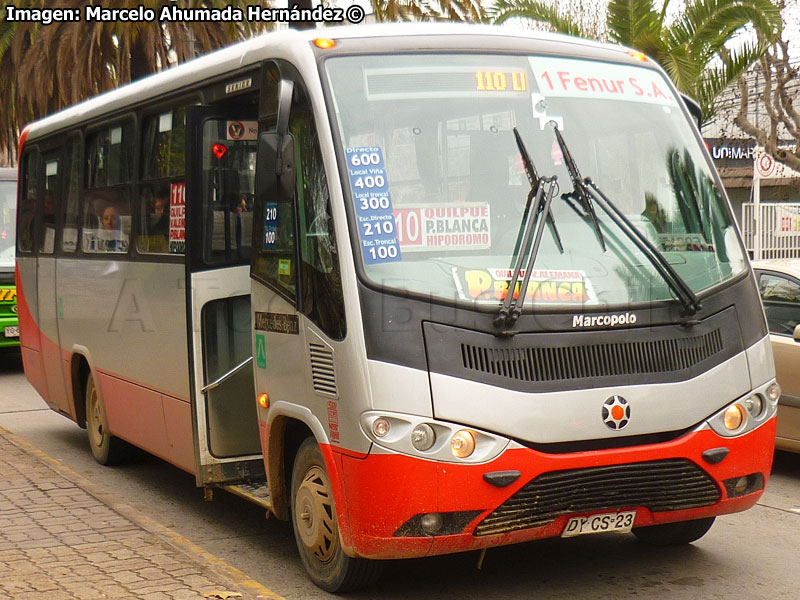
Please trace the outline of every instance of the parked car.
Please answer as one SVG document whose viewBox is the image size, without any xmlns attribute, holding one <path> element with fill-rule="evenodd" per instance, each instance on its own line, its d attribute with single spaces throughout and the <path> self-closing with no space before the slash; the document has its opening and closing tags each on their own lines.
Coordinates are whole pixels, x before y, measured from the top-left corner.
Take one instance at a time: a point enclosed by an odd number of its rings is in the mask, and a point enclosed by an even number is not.
<svg viewBox="0 0 800 600">
<path fill-rule="evenodd" d="M 778 259 L 767 261 L 756 261 L 753 265 L 768 324 L 775 363 L 778 382 L 782 388 L 782 395 L 779 401 L 776 448 L 800 452 L 800 259 Z"/>
</svg>

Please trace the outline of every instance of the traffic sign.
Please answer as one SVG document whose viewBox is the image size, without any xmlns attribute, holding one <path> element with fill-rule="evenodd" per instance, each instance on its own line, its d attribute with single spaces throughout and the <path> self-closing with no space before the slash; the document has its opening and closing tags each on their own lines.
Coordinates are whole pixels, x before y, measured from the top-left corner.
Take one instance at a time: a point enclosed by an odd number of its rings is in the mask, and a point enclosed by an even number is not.
<svg viewBox="0 0 800 600">
<path fill-rule="evenodd" d="M 763 149 L 759 149 L 755 154 L 754 163 L 755 172 L 762 178 L 768 178 L 774 176 L 776 169 L 776 162 L 774 158 L 768 154 Z"/>
</svg>

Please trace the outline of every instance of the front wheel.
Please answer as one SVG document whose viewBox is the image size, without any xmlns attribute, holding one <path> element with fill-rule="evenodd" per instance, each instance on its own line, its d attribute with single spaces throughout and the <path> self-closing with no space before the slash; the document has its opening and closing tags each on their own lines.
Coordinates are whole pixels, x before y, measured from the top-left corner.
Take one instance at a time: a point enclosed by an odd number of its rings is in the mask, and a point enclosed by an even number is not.
<svg viewBox="0 0 800 600">
<path fill-rule="evenodd" d="M 691 543 L 699 539 L 708 532 L 715 520 L 715 516 L 702 519 L 636 528 L 631 531 L 641 541 L 648 544 L 658 546 L 683 545 Z"/>
<path fill-rule="evenodd" d="M 292 474 L 291 503 L 294 534 L 303 565 L 312 581 L 319 587 L 330 592 L 345 592 L 365 587 L 377 581 L 383 565 L 378 561 L 349 557 L 343 550 L 340 542 L 337 518 L 330 481 L 321 452 L 314 438 L 307 438 L 301 445 L 296 456 Z"/>
<path fill-rule="evenodd" d="M 113 465 L 123 461 L 126 455 L 127 448 L 124 441 L 111 435 L 108 429 L 106 414 L 103 402 L 97 391 L 92 375 L 87 378 L 85 403 L 86 409 L 86 423 L 91 451 L 96 461 L 103 465 Z"/>
</svg>

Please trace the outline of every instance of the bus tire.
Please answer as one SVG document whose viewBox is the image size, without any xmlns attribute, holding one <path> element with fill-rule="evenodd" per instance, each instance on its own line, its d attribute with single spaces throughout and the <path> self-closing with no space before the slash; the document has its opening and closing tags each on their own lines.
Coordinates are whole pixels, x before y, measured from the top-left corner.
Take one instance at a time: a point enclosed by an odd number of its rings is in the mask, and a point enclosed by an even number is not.
<svg viewBox="0 0 800 600">
<path fill-rule="evenodd" d="M 650 545 L 659 546 L 686 545 L 699 539 L 708 532 L 715 520 L 715 516 L 702 519 L 657 525 L 647 527 L 633 528 L 632 532 L 641 541 Z"/>
<path fill-rule="evenodd" d="M 314 438 L 310 436 L 301 443 L 292 469 L 291 496 L 292 523 L 296 542 L 304 567 L 314 584 L 329 592 L 345 592 L 365 587 L 376 582 L 382 570 L 382 562 L 350 557 L 342 550 L 331 485 L 320 449 Z"/>
<path fill-rule="evenodd" d="M 95 383 L 90 373 L 86 383 L 86 423 L 90 447 L 95 460 L 102 465 L 113 465 L 121 462 L 125 459 L 127 449 L 124 441 L 111 435 L 108 429 L 105 408 L 102 400 L 97 391 Z"/>
</svg>

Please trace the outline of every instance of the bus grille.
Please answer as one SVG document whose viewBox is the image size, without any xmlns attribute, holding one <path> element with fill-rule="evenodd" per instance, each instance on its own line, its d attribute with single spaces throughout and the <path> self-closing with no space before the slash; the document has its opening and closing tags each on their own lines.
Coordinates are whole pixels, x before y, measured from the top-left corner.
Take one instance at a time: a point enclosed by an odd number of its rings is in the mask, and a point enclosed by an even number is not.
<svg viewBox="0 0 800 600">
<path fill-rule="evenodd" d="M 715 329 L 707 333 L 692 337 L 563 346 L 548 346 L 499 349 L 461 343 L 461 354 L 464 369 L 527 382 L 542 382 L 672 372 L 685 370 L 723 351 L 722 335 L 720 329 Z"/>
<path fill-rule="evenodd" d="M 703 470 L 686 460 L 671 459 L 660 461 L 628 464 L 546 473 L 532 480 L 483 520 L 475 529 L 476 536 L 504 533 L 546 525 L 560 516 L 602 510 L 645 507 L 654 512 L 673 511 L 713 505 L 720 499 L 719 488 Z"/>
</svg>

